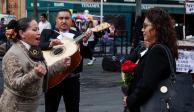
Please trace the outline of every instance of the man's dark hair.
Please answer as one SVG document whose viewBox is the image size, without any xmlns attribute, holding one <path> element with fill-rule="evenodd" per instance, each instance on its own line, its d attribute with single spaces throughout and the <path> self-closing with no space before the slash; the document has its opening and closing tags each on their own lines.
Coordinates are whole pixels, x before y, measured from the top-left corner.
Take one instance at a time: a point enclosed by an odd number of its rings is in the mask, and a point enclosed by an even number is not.
<svg viewBox="0 0 194 112">
<path fill-rule="evenodd" d="M 47 15 L 44 13 L 43 13 L 40 15 L 47 19 Z"/>
<path fill-rule="evenodd" d="M 70 16 L 72 15 L 70 10 L 68 9 L 59 9 L 61 10 L 57 10 L 56 18 L 59 12 L 67 12 L 71 15 Z"/>
</svg>

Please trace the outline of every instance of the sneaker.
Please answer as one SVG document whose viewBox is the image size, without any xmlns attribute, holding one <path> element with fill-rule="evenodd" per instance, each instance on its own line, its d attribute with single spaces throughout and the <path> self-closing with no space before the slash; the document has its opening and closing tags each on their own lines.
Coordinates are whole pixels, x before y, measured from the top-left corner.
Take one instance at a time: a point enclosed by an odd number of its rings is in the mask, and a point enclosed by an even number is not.
<svg viewBox="0 0 194 112">
<path fill-rule="evenodd" d="M 93 65 L 94 61 L 93 59 L 92 60 L 88 60 L 90 61 L 86 64 L 89 65 Z"/>
<path fill-rule="evenodd" d="M 94 57 L 92 57 L 92 60 L 95 61 L 97 59 Z"/>
</svg>

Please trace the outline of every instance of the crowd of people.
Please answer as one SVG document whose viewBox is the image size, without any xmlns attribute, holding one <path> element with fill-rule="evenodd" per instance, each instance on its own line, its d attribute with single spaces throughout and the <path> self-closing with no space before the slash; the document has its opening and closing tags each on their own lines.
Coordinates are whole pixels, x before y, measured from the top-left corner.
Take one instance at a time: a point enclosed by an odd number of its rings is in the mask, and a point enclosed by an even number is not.
<svg viewBox="0 0 194 112">
<path fill-rule="evenodd" d="M 46 14 L 41 14 L 39 24 L 34 18 L 22 18 L 18 20 L 13 20 L 8 23 L 5 33 L 8 40 L 13 42 L 13 44 L 3 57 L 2 63 L 2 67 L 4 79 L 4 89 L 0 99 L 0 112 L 36 112 L 41 93 L 44 92 L 45 100 L 45 112 L 57 112 L 62 97 L 67 111 L 65 112 L 79 112 L 80 94 L 80 78 L 83 68 L 83 59 L 88 58 L 89 60 L 88 65 L 92 65 L 95 61 L 94 52 L 95 45 L 98 43 L 99 33 L 93 32 L 86 32 L 95 27 L 92 21 L 88 21 L 86 31 L 83 39 L 76 43 L 79 46 L 80 54 L 83 57 L 77 67 L 70 72 L 63 72 L 71 66 L 72 57 L 66 57 L 56 62 L 52 65 L 48 66 L 43 55 L 42 51 L 49 50 L 56 46 L 63 44 L 62 40 L 66 38 L 71 39 L 76 39 L 82 32 L 76 27 L 76 23 L 72 19 L 70 10 L 63 9 L 58 11 L 55 17 L 55 26 L 52 30 L 50 24 L 47 20 Z M 177 40 L 171 16 L 167 12 L 160 8 L 155 7 L 146 11 L 142 29 L 143 36 L 144 50 L 130 53 L 125 60 L 130 60 L 138 64 L 133 73 L 135 77 L 132 82 L 132 84 L 128 87 L 127 94 L 123 99 L 124 106 L 131 112 L 141 112 L 141 106 L 148 102 L 154 91 L 159 83 L 170 76 L 170 69 L 167 57 L 163 49 L 154 45 L 161 44 L 169 48 L 172 54 L 174 59 L 178 59 Z M 103 38 L 112 45 L 116 30 L 113 23 L 111 27 L 105 31 Z M 58 73 L 62 73 L 64 78 L 61 82 L 52 88 L 48 88 L 49 77 L 53 77 L 58 75 Z"/>
</svg>

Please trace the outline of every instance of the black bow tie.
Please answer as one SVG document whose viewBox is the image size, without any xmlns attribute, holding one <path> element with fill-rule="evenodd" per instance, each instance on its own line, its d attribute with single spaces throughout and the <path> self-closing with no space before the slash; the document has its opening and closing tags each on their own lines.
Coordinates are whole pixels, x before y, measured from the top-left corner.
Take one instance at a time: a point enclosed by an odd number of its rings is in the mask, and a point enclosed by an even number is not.
<svg viewBox="0 0 194 112">
<path fill-rule="evenodd" d="M 38 47 L 31 47 L 29 50 L 29 55 L 32 60 L 37 61 L 44 61 L 43 53 L 42 52 L 40 48 Z"/>
</svg>

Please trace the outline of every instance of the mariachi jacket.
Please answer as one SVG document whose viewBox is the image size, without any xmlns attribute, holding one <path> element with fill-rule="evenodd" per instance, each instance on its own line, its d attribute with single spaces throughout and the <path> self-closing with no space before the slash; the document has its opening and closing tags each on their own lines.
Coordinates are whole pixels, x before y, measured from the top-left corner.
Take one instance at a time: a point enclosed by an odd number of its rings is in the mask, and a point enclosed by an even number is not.
<svg viewBox="0 0 194 112">
<path fill-rule="evenodd" d="M 46 66 L 43 62 L 36 62 L 31 59 L 28 54 L 28 51 L 24 45 L 19 41 L 17 43 L 13 44 L 11 48 L 8 51 L 3 58 L 2 64 L 2 68 L 4 79 L 4 90 L 1 96 L 0 101 L 0 112 L 35 112 L 38 107 L 38 105 L 39 99 L 43 89 L 43 81 L 45 85 L 46 83 L 47 85 L 48 78 L 41 77 L 37 75 L 33 69 L 38 63 L 43 65 Z M 47 76 L 50 76 L 55 73 L 61 72 L 65 68 L 63 62 L 64 61 L 59 61 L 57 62 L 51 66 L 47 67 L 48 71 L 47 72 Z"/>
</svg>

